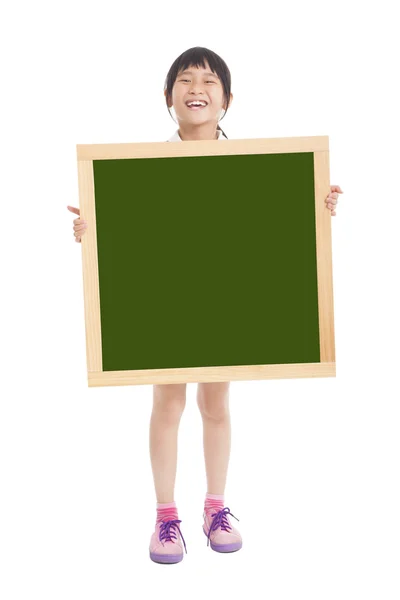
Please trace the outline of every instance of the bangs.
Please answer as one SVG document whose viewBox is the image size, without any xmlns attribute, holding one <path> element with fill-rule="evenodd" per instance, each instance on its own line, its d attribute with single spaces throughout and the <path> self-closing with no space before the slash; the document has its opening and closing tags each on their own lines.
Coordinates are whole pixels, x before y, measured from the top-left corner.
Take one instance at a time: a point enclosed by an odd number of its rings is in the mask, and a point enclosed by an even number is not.
<svg viewBox="0 0 400 600">
<path fill-rule="evenodd" d="M 217 63 L 215 59 L 212 55 L 208 53 L 206 49 L 196 47 L 192 49 L 187 51 L 181 56 L 176 65 L 177 75 L 182 71 L 185 71 L 191 67 L 195 67 L 197 68 L 201 67 L 204 69 L 209 65 L 211 71 L 215 74 L 221 79 Z"/>
</svg>

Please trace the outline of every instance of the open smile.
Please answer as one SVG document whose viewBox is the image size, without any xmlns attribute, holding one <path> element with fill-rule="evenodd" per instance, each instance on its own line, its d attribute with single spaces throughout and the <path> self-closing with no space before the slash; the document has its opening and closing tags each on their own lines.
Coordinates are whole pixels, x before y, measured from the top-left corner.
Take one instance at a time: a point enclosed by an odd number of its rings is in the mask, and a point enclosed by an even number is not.
<svg viewBox="0 0 400 600">
<path fill-rule="evenodd" d="M 206 108 L 207 108 L 208 104 L 207 103 L 203 106 L 204 105 L 194 105 L 188 106 L 188 104 L 186 104 L 186 106 L 189 110 L 196 111 L 202 110 Z"/>
</svg>

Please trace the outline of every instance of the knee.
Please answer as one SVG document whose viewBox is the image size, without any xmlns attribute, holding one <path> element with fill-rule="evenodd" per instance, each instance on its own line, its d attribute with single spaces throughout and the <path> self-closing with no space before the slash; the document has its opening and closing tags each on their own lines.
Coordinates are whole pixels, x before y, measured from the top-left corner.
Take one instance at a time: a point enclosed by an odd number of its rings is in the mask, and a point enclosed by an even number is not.
<svg viewBox="0 0 400 600">
<path fill-rule="evenodd" d="M 197 397 L 197 402 L 203 419 L 207 419 L 217 422 L 222 422 L 229 418 L 229 383 L 222 382 L 220 383 L 199 384 L 199 389 Z"/>
<path fill-rule="evenodd" d="M 164 420 L 170 422 L 176 422 L 180 420 L 186 404 L 186 384 L 162 384 L 153 386 L 153 411 Z"/>
</svg>

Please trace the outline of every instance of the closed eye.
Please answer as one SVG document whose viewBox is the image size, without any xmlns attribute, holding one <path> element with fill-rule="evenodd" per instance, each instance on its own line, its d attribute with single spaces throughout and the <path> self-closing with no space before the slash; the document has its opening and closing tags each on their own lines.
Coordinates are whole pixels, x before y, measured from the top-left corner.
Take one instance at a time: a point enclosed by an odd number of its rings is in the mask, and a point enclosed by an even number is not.
<svg viewBox="0 0 400 600">
<path fill-rule="evenodd" d="M 208 82 L 211 83 L 216 83 L 216 82 L 209 80 L 205 82 L 208 83 Z M 187 79 L 183 79 L 185 80 L 180 80 L 183 81 L 190 81 Z"/>
</svg>

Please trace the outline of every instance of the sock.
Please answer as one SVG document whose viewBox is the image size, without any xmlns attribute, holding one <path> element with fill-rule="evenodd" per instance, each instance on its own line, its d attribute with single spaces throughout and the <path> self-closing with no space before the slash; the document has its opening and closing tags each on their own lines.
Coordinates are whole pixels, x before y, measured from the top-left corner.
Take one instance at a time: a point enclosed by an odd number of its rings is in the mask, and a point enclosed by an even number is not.
<svg viewBox="0 0 400 600">
<path fill-rule="evenodd" d="M 168 503 L 157 503 L 157 514 L 156 523 L 163 520 L 163 521 L 179 519 L 176 505 L 175 501 Z"/>
<path fill-rule="evenodd" d="M 219 495 L 206 493 L 206 495 L 204 507 L 204 511 L 210 512 L 209 511 L 215 512 L 217 510 L 222 510 L 224 507 L 224 495 Z"/>
</svg>

